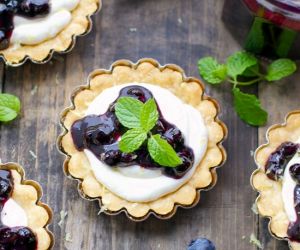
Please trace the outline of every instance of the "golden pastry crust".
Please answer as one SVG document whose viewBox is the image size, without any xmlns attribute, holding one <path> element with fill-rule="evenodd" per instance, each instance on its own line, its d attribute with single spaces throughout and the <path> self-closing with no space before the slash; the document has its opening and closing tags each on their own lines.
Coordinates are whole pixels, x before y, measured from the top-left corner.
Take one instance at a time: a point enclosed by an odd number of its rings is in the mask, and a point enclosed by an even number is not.
<svg viewBox="0 0 300 250">
<path fill-rule="evenodd" d="M 18 66 L 23 64 L 28 59 L 35 63 L 39 63 L 40 64 L 45 63 L 50 60 L 54 52 L 65 53 L 69 52 L 73 48 L 75 44 L 75 37 L 87 34 L 91 30 L 92 24 L 90 16 L 100 9 L 101 5 L 101 0 L 80 0 L 79 4 L 72 12 L 72 19 L 70 23 L 55 37 L 47 40 L 43 42 L 36 45 L 25 45 L 15 46 L 12 44 L 8 48 L 4 50 L 0 50 L 0 57 L 2 57 L 7 65 L 12 66 Z"/>
<path fill-rule="evenodd" d="M 72 106 L 68 108 L 62 113 L 61 122 L 65 130 L 63 134 L 59 137 L 58 144 L 61 151 L 67 155 L 64 165 L 65 174 L 70 177 L 79 180 L 79 191 L 83 197 L 90 200 L 94 199 L 98 199 L 101 207 L 101 210 L 108 214 L 116 214 L 124 211 L 130 219 L 139 221 L 144 220 L 151 214 L 164 219 L 169 218 L 174 215 L 178 206 L 188 208 L 196 205 L 200 198 L 200 190 L 207 190 L 215 185 L 217 177 L 215 168 L 221 166 L 226 159 L 226 153 L 222 146 L 222 142 L 227 134 L 227 130 L 225 126 L 217 117 L 219 110 L 217 102 L 204 94 L 204 88 L 201 82 L 197 79 L 185 76 L 183 70 L 175 65 L 160 66 L 158 62 L 152 59 L 142 59 L 135 64 L 126 60 L 121 60 L 114 63 L 110 70 L 96 70 L 90 75 L 87 85 L 79 87 L 72 95 Z M 76 150 L 73 143 L 69 130 L 73 122 L 85 116 L 85 112 L 89 105 L 97 95 L 105 89 L 113 86 L 133 82 L 140 82 L 158 85 L 167 89 L 185 102 L 195 107 L 202 115 L 208 129 L 209 139 L 207 151 L 203 159 L 191 179 L 177 190 L 154 201 L 141 203 L 129 202 L 117 196 L 111 192 L 96 180 L 85 154 Z"/>
<path fill-rule="evenodd" d="M 300 110 L 289 113 L 284 124 L 278 124 L 270 127 L 267 133 L 267 143 L 261 146 L 256 150 L 255 159 L 258 169 L 252 174 L 251 181 L 253 187 L 260 193 L 256 201 L 257 206 L 260 215 L 270 218 L 269 226 L 269 230 L 273 236 L 280 240 L 288 240 L 291 249 L 300 250 L 300 243 L 289 241 L 287 237 L 287 232 L 289 221 L 284 209 L 284 206 L 281 194 L 282 186 L 281 182 L 270 180 L 265 173 L 265 165 L 271 153 L 275 151 L 278 146 L 284 142 L 289 141 L 296 142 L 300 137 Z"/>
<path fill-rule="evenodd" d="M 14 183 L 14 188 L 12 194 L 12 198 L 23 208 L 27 215 L 28 221 L 28 227 L 36 234 L 38 242 L 38 250 L 45 250 L 52 249 L 54 242 L 54 238 L 52 234 L 48 229 L 48 225 L 52 219 L 52 210 L 46 205 L 39 201 L 42 195 L 42 189 L 38 183 L 31 180 L 25 180 L 25 174 L 23 168 L 17 164 L 13 163 L 8 163 L 6 164 L 0 164 L 0 169 L 10 170 L 11 171 Z"/>
</svg>

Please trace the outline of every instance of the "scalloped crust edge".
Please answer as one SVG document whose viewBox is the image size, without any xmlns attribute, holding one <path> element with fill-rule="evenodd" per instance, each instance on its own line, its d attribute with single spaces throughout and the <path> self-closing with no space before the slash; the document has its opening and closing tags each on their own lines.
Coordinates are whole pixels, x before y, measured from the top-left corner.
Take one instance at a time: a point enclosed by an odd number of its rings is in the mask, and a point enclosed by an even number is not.
<svg viewBox="0 0 300 250">
<path fill-rule="evenodd" d="M 216 168 L 222 166 L 226 160 L 227 156 L 225 150 L 221 144 L 227 136 L 227 126 L 217 118 L 220 110 L 218 103 L 210 97 L 204 94 L 204 86 L 198 79 L 190 77 L 186 77 L 183 70 L 178 66 L 173 64 L 169 64 L 162 66 L 155 60 L 150 58 L 143 58 L 136 63 L 126 60 L 119 60 L 112 64 L 109 70 L 102 69 L 93 71 L 88 78 L 87 84 L 78 87 L 71 95 L 71 101 L 72 105 L 64 110 L 61 114 L 61 124 L 64 132 L 58 138 L 57 145 L 60 152 L 66 156 L 64 164 L 64 171 L 67 177 L 78 181 L 78 189 L 79 193 L 84 199 L 92 201 L 97 200 L 103 212 L 108 215 L 116 215 L 124 212 L 128 218 L 134 221 L 141 221 L 146 220 L 151 214 L 160 219 L 169 219 L 175 214 L 178 207 L 187 208 L 192 208 L 200 201 L 200 192 L 204 190 L 209 190 L 216 184 L 217 180 Z M 141 212 L 137 213 L 134 209 L 130 211 L 123 206 L 116 209 L 108 209 L 102 196 L 93 197 L 86 195 L 83 189 L 84 179 L 72 176 L 69 170 L 70 164 L 73 155 L 68 152 L 63 145 L 64 141 L 68 135 L 68 129 L 65 122 L 69 114 L 73 115 L 78 107 L 78 103 L 82 101 L 84 107 L 88 103 L 85 98 L 93 99 L 96 95 L 91 95 L 92 89 L 96 88 L 97 82 L 95 79 L 98 77 L 103 77 L 102 82 L 97 85 L 104 88 L 111 86 L 107 81 L 106 77 L 113 77 L 112 84 L 119 84 L 133 82 L 135 77 L 142 77 L 142 81 L 152 84 L 159 84 L 160 81 L 177 81 L 171 77 L 163 74 L 170 74 L 170 71 L 176 79 L 179 77 L 179 83 L 184 85 L 185 87 L 195 85 L 199 88 L 198 92 L 194 90 L 188 94 L 194 93 L 193 97 L 197 98 L 196 102 L 203 103 L 203 105 L 212 105 L 207 107 L 213 107 L 213 115 L 207 114 L 207 118 L 212 124 L 220 129 L 222 134 L 221 138 L 216 139 L 214 147 L 220 154 L 220 159 L 217 164 L 207 167 L 210 174 L 210 182 L 203 187 L 193 189 L 194 198 L 185 204 L 175 203 L 173 202 L 167 210 L 159 213 L 159 206 L 154 205 Z M 170 90 L 177 87 L 184 88 L 172 82 L 173 86 L 168 86 Z M 143 203 L 131 203 L 133 207 Z M 102 193 L 109 191 L 102 187 Z M 187 98 L 186 103 L 194 98 Z M 161 198 L 169 197 L 172 193 Z M 153 79 L 153 72 L 157 73 Z M 73 120 L 78 119 L 80 115 L 76 118 L 72 117 Z M 185 184 L 175 192 L 175 193 L 187 184 Z M 192 182 L 193 177 L 187 183 Z M 200 93 L 198 97 L 194 96 Z M 121 203 L 123 200 L 119 198 Z M 186 191 L 182 190 L 187 195 Z M 111 193 L 115 198 L 115 195 Z"/>
<path fill-rule="evenodd" d="M 251 184 L 254 190 L 256 190 L 259 194 L 255 202 L 258 208 L 258 211 L 260 215 L 269 219 L 269 223 L 268 226 L 270 234 L 278 240 L 284 240 L 288 242 L 290 249 L 296 250 L 300 250 L 300 243 L 290 241 L 287 236 L 287 229 L 289 222 L 286 214 L 284 210 L 281 194 L 281 183 L 272 180 L 267 177 L 264 170 L 265 163 L 269 156 L 279 145 L 285 141 L 296 141 L 300 136 L 300 110 L 296 110 L 287 114 L 285 118 L 285 122 L 281 124 L 276 124 L 272 126 L 267 130 L 266 137 L 267 143 L 259 146 L 255 152 L 255 162 L 258 168 L 251 174 Z"/>
<path fill-rule="evenodd" d="M 38 241 L 38 246 L 37 250 L 43 250 L 52 249 L 54 245 L 54 238 L 53 233 L 49 231 L 48 227 L 51 222 L 53 217 L 53 213 L 49 206 L 45 204 L 40 201 L 42 196 L 42 189 L 40 185 L 36 182 L 32 180 L 25 180 L 25 172 L 23 168 L 17 163 L 10 162 L 8 163 L 0 163 L 0 169 L 11 170 L 14 182 L 14 189 L 12 194 L 12 198 L 24 209 L 28 217 L 29 228 L 37 235 Z"/>
<path fill-rule="evenodd" d="M 44 64 L 48 62 L 53 57 L 54 53 L 61 54 L 65 54 L 71 51 L 74 47 L 76 42 L 76 38 L 80 36 L 85 36 L 91 31 L 92 27 L 92 23 L 91 16 L 98 12 L 102 6 L 102 0 L 80 0 L 79 4 L 72 12 L 72 21 L 55 37 L 47 40 L 43 42 L 36 45 L 28 46 L 30 45 L 20 45 L 20 47 L 15 49 L 11 46 L 4 50 L 0 50 L 0 59 L 1 57 L 7 66 L 17 67 L 22 65 L 28 60 L 34 63 L 39 64 Z"/>
</svg>

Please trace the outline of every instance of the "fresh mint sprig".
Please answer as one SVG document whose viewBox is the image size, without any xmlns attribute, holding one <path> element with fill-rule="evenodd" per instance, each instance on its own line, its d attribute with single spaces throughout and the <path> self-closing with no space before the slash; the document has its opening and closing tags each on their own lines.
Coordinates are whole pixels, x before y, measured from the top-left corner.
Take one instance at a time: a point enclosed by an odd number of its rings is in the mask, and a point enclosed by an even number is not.
<svg viewBox="0 0 300 250">
<path fill-rule="evenodd" d="M 120 97 L 115 106 L 115 113 L 118 119 L 123 126 L 129 129 L 126 133 L 123 134 L 119 143 L 119 147 L 122 152 L 131 153 L 139 149 L 147 140 L 147 148 L 152 159 L 159 164 L 166 167 L 175 167 L 183 163 L 182 161 L 170 144 L 158 134 L 153 135 L 151 131 L 157 122 L 159 117 L 156 103 L 153 98 L 149 99 L 146 103 L 143 103 L 138 100 L 131 97 Z"/>
<path fill-rule="evenodd" d="M 21 106 L 19 98 L 13 95 L 9 94 L 0 93 L 0 122 L 8 122 L 13 120 L 17 117 L 20 112 Z"/>
<path fill-rule="evenodd" d="M 279 59 L 272 62 L 267 68 L 267 73 L 261 72 L 260 62 L 258 60 L 255 56 L 247 52 L 239 51 L 228 57 L 225 64 L 218 63 L 217 60 L 211 57 L 207 57 L 203 58 L 198 61 L 198 67 L 200 75 L 202 76 L 204 80 L 213 85 L 219 85 L 226 81 L 232 83 L 232 93 L 234 97 L 234 108 L 241 119 L 247 123 L 254 126 L 262 126 L 267 122 L 268 114 L 261 106 L 259 99 L 254 95 L 245 93 L 240 90 L 239 87 L 252 85 L 264 81 L 271 82 L 279 80 L 292 74 L 297 70 L 296 63 L 289 59 Z"/>
</svg>

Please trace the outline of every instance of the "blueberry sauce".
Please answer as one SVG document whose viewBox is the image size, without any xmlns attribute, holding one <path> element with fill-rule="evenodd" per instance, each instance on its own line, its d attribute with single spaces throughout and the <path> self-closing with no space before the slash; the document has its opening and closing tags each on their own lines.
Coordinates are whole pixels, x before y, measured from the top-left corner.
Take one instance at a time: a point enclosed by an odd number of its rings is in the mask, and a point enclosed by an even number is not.
<svg viewBox="0 0 300 250">
<path fill-rule="evenodd" d="M 174 168 L 166 167 L 159 165 L 153 161 L 147 149 L 147 145 L 143 145 L 138 150 L 132 153 L 124 153 L 119 150 L 118 141 L 121 135 L 125 133 L 128 129 L 121 125 L 116 116 L 114 108 L 115 104 L 120 97 L 131 97 L 139 100 L 144 103 L 149 99 L 153 97 L 152 93 L 146 88 L 139 86 L 129 86 L 120 90 L 119 96 L 109 107 L 106 113 L 98 116 L 96 115 L 90 115 L 74 122 L 71 128 L 71 134 L 75 145 L 78 150 L 81 151 L 85 149 L 92 151 L 97 158 L 108 165 L 114 167 L 125 167 L 135 165 L 139 165 L 148 169 L 161 169 L 164 175 L 177 179 L 183 177 L 193 165 L 194 161 L 194 154 L 191 148 L 185 146 L 184 139 L 180 130 L 175 126 L 166 121 L 159 110 L 159 118 L 155 126 L 151 132 L 154 134 L 159 134 L 170 143 L 182 160 L 182 164 Z"/>
<path fill-rule="evenodd" d="M 33 232 L 29 228 L 25 227 L 15 227 L 11 228 L 3 225 L 1 221 L 0 226 L 0 250 L 37 250 L 37 240 Z M 11 173 L 9 170 L 0 170 L 0 206 L 1 210 L 2 210 L 7 200 L 11 197 L 13 188 L 13 181 Z"/>
<path fill-rule="evenodd" d="M 50 10 L 49 0 L 0 0 L 0 48 L 1 50 L 5 49 L 9 47 L 10 39 L 12 35 L 14 27 L 14 15 L 18 15 L 29 18 L 39 17 L 48 14 Z"/>
<path fill-rule="evenodd" d="M 299 147 L 299 145 L 292 142 L 286 142 L 282 144 L 270 155 L 270 156 L 266 164 L 265 169 L 268 177 L 273 180 L 277 181 L 278 180 L 283 176 L 285 168 L 289 161 L 295 154 L 297 151 Z"/>
<path fill-rule="evenodd" d="M 270 156 L 265 166 L 265 170 L 268 177 L 273 180 L 277 181 L 282 178 L 284 173 L 285 169 L 289 162 L 298 151 L 300 148 L 300 144 L 295 143 L 291 142 L 285 142 L 280 145 Z M 290 240 L 300 242 L 300 164 L 297 163 L 290 166 L 289 171 L 290 175 L 297 184 L 294 190 L 294 199 L 295 211 L 298 219 L 294 222 L 290 222 L 288 229 L 287 234 Z"/>
</svg>

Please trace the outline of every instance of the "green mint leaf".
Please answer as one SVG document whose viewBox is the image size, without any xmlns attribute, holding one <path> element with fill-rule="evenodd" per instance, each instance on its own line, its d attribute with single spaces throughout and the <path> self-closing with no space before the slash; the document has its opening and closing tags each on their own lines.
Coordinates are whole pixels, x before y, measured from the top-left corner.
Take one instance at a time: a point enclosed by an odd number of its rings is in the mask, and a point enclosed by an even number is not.
<svg viewBox="0 0 300 250">
<path fill-rule="evenodd" d="M 138 128 L 141 126 L 140 121 L 141 112 L 143 105 L 143 103 L 138 100 L 131 97 L 120 97 L 117 102 L 115 106 L 115 113 L 118 119 L 122 125 L 128 128 Z"/>
<path fill-rule="evenodd" d="M 227 70 L 225 65 L 223 64 L 219 64 L 214 58 L 210 57 L 206 57 L 201 59 L 198 61 L 198 67 L 200 75 L 204 78 L 203 79 L 209 83 L 214 84 L 218 84 L 225 80 L 227 75 Z"/>
<path fill-rule="evenodd" d="M 262 109 L 260 101 L 259 101 L 255 95 L 249 94 L 248 94 L 241 92 L 239 88 L 235 88 L 233 89 L 234 101 L 234 106 L 237 113 L 242 120 L 251 125 L 256 126 L 260 126 L 264 125 L 267 121 L 268 115 L 266 111 Z"/>
<path fill-rule="evenodd" d="M 257 65 L 254 65 L 246 69 L 242 74 L 242 76 L 247 77 L 257 77 L 259 74 L 259 64 L 255 64 Z"/>
<path fill-rule="evenodd" d="M 21 106 L 19 98 L 13 95 L 7 94 L 0 94 L 0 122 L 8 122 L 16 118 L 17 116 L 20 111 Z"/>
<path fill-rule="evenodd" d="M 135 128 L 130 130 L 129 130 L 124 134 L 122 136 L 120 141 L 119 142 L 119 148 L 122 152 L 129 153 L 133 152 L 139 148 L 147 138 L 147 134 L 143 129 L 139 128 Z"/>
<path fill-rule="evenodd" d="M 155 100 L 152 98 L 151 97 L 143 106 L 141 112 L 140 120 L 141 126 L 146 132 L 150 131 L 155 125 L 158 119 L 159 113 L 158 115 L 157 106 Z"/>
<path fill-rule="evenodd" d="M 226 65 L 227 65 L 227 71 L 228 75 L 235 79 L 238 77 L 236 76 L 242 75 L 245 70 L 257 64 L 258 64 L 258 60 L 252 55 L 246 52 L 242 51 L 235 53 L 229 57 L 228 57 Z"/>
<path fill-rule="evenodd" d="M 157 134 L 152 136 L 148 139 L 148 150 L 152 159 L 159 164 L 166 167 L 175 167 L 183 163 L 182 162 L 182 161 L 170 144 L 165 140 L 160 137 L 161 136 Z"/>
<path fill-rule="evenodd" d="M 278 59 L 269 65 L 267 72 L 266 79 L 269 81 L 274 81 L 279 80 L 292 74 L 296 71 L 297 68 L 296 63 L 289 59 Z"/>
</svg>

